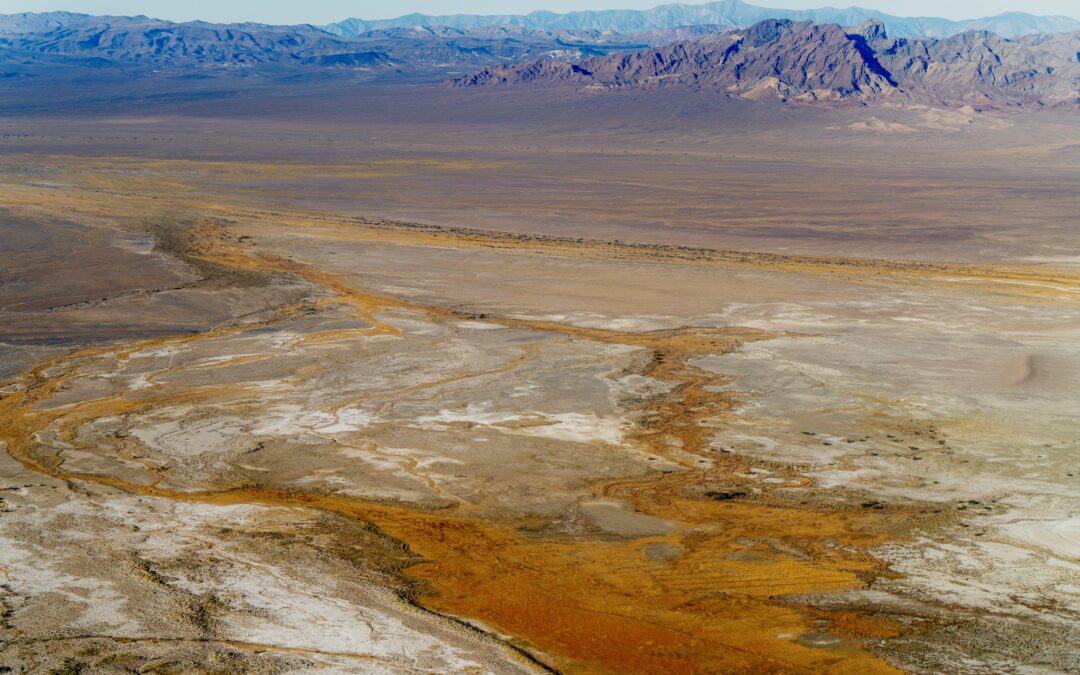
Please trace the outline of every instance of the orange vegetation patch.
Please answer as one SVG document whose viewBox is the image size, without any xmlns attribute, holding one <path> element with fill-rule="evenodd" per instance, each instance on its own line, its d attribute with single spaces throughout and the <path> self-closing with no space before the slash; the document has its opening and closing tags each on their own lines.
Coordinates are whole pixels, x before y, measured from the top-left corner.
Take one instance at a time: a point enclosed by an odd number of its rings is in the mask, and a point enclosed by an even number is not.
<svg viewBox="0 0 1080 675">
<path fill-rule="evenodd" d="M 249 489 L 220 492 L 185 493 L 98 475 L 66 474 L 58 465 L 37 459 L 25 426 L 16 434 L 12 418 L 28 402 L 21 393 L 4 400 L 2 419 L 10 452 L 31 467 L 57 477 L 95 482 L 149 496 L 213 504 L 247 503 L 323 509 L 372 522 L 428 561 L 406 572 L 428 582 L 436 594 L 418 599 L 423 607 L 479 621 L 540 650 L 554 665 L 569 672 L 680 673 L 733 671 L 778 672 L 813 670 L 887 672 L 888 668 L 863 651 L 827 651 L 799 644 L 796 637 L 813 629 L 804 612 L 773 602 L 774 596 L 858 588 L 880 565 L 863 551 L 885 540 L 885 533 L 902 516 L 674 498 L 662 489 L 647 510 L 688 524 L 669 535 L 625 541 L 606 541 L 539 538 L 520 531 L 511 524 L 485 522 L 454 510 L 426 511 L 330 496 Z M 72 421 L 117 412 L 118 401 L 101 401 L 63 413 Z"/>
<path fill-rule="evenodd" d="M 857 588 L 877 567 L 875 560 L 850 548 L 882 541 L 877 515 L 732 504 L 698 505 L 712 515 L 712 522 L 664 536 L 624 541 L 564 541 L 532 537 L 505 525 L 485 522 L 447 510 L 431 512 L 330 497 L 243 490 L 201 497 L 212 503 L 304 504 L 371 521 L 428 560 L 406 572 L 427 581 L 437 593 L 419 599 L 420 604 L 436 611 L 478 620 L 501 633 L 524 639 L 557 667 L 568 672 L 665 673 L 732 672 L 894 672 L 863 650 L 825 650 L 800 643 L 798 637 L 813 630 L 810 618 L 800 610 L 774 602 L 773 596 Z M 824 555 L 814 548 L 831 536 L 846 543 Z M 795 546 L 806 543 L 806 553 Z M 845 617 L 851 625 L 860 619 Z"/>
<path fill-rule="evenodd" d="M 813 612 L 814 616 L 828 622 L 831 631 L 839 636 L 852 639 L 884 639 L 900 636 L 906 628 L 901 624 L 887 617 L 870 615 L 863 613 L 841 610 L 826 612 Z"/>
</svg>

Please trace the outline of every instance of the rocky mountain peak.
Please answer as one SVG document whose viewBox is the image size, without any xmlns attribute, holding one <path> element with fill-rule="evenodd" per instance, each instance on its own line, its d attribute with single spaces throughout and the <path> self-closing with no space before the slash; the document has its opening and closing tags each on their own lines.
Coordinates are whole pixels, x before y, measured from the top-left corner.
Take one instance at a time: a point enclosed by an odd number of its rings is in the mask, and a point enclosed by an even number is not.
<svg viewBox="0 0 1080 675">
<path fill-rule="evenodd" d="M 888 39 L 888 36 L 885 24 L 878 20 L 870 19 L 850 29 L 848 34 L 858 35 L 864 38 L 868 43 L 872 43 Z"/>
</svg>

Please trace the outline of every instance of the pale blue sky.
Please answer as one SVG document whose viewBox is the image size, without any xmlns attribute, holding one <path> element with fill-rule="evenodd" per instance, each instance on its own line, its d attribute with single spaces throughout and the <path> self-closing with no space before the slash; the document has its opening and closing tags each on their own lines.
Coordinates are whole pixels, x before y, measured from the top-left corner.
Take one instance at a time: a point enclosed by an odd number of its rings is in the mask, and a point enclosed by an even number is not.
<svg viewBox="0 0 1080 675">
<path fill-rule="evenodd" d="M 473 13 L 526 13 L 537 8 L 562 12 L 582 9 L 647 8 L 661 4 L 664 0 L 184 0 L 180 3 L 176 0 L 0 0 L 0 13 L 64 10 L 98 14 L 130 15 L 143 14 L 174 20 L 203 19 L 213 21 L 251 20 L 272 23 L 327 23 L 350 17 L 371 18 L 389 18 L 413 12 L 434 14 Z M 752 4 L 769 7 L 798 8 L 857 5 L 904 16 L 941 16 L 954 19 L 979 17 L 1009 11 L 1023 11 L 1041 14 L 1060 14 L 1080 18 L 1080 0 L 746 0 Z M 695 0 L 683 0 L 693 5 Z"/>
</svg>

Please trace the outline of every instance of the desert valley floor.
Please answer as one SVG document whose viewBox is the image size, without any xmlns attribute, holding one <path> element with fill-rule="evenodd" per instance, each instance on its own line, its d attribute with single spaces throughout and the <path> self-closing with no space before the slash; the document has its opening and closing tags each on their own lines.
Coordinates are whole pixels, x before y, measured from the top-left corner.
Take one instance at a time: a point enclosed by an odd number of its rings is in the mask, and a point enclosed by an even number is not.
<svg viewBox="0 0 1080 675">
<path fill-rule="evenodd" d="M 899 105 L 825 110 L 681 96 L 458 92 L 439 87 L 371 85 L 352 92 L 240 92 L 224 97 L 132 98 L 95 114 L 85 104 L 11 99 L 0 122 L 0 524 L 0 666 L 114 672 L 664 672 L 1080 672 L 1080 387 L 1080 126 L 1074 113 L 1005 113 Z"/>
</svg>

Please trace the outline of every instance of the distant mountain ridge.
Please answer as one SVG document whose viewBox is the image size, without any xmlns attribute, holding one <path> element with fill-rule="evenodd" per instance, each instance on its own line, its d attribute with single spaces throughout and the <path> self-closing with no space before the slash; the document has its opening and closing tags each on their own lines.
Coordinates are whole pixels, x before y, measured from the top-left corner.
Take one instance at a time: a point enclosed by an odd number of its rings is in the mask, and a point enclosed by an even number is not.
<svg viewBox="0 0 1080 675">
<path fill-rule="evenodd" d="M 446 27 L 382 29 L 351 37 L 336 36 L 312 25 L 279 26 L 255 23 L 216 24 L 198 21 L 177 23 L 146 17 L 96 16 L 67 12 L 0 14 L 0 63 L 14 63 L 27 66 L 43 62 L 101 67 L 242 70 L 317 66 L 373 72 L 392 72 L 402 69 L 419 72 L 446 69 L 470 69 L 489 64 L 540 58 L 584 58 L 705 35 L 723 29 L 715 26 L 651 31 L 631 35 L 607 34 L 596 31 L 538 31 L 509 26 L 482 27 L 467 31 Z"/>
<path fill-rule="evenodd" d="M 1009 38 L 1032 34 L 1080 31 L 1080 20 L 1063 16 L 1041 16 L 1020 12 L 1005 13 L 996 16 L 960 21 L 931 17 L 898 17 L 878 11 L 854 7 L 843 9 L 830 8 L 795 10 L 759 7 L 737 0 L 722 0 L 704 4 L 668 4 L 645 10 L 610 10 L 570 12 L 565 14 L 543 11 L 522 15 L 453 15 L 439 16 L 411 14 L 393 19 L 368 21 L 353 18 L 325 26 L 327 31 L 343 36 L 354 36 L 377 30 L 434 26 L 441 26 L 463 30 L 494 26 L 514 26 L 534 30 L 587 30 L 635 33 L 698 25 L 728 25 L 745 28 L 767 19 L 785 19 L 854 26 L 870 20 L 884 24 L 890 36 L 911 38 L 945 37 L 973 30 L 984 30 Z"/>
<path fill-rule="evenodd" d="M 869 21 L 847 30 L 837 25 L 769 19 L 745 29 L 677 42 L 655 49 L 582 59 L 575 62 L 543 61 L 489 67 L 451 82 L 454 87 L 516 86 L 520 87 L 571 86 L 595 91 L 657 89 L 674 86 L 708 89 L 747 99 L 835 103 L 887 100 L 984 107 L 1080 106 L 1080 32 L 1008 40 L 987 31 L 972 31 L 941 39 L 891 38 L 882 23 Z"/>
<path fill-rule="evenodd" d="M 381 67 L 391 65 L 392 61 L 387 55 L 364 50 L 354 41 L 330 34 L 313 26 L 274 26 L 254 23 L 214 24 L 203 22 L 175 23 L 144 17 L 101 17 L 70 13 L 0 15 L 0 47 L 8 59 L 33 59 L 40 55 L 56 58 L 95 59 L 103 64 L 134 66 L 171 66 L 186 67 L 204 65 L 247 67 L 262 64 L 319 64 L 324 56 L 350 57 L 352 63 Z"/>
</svg>

